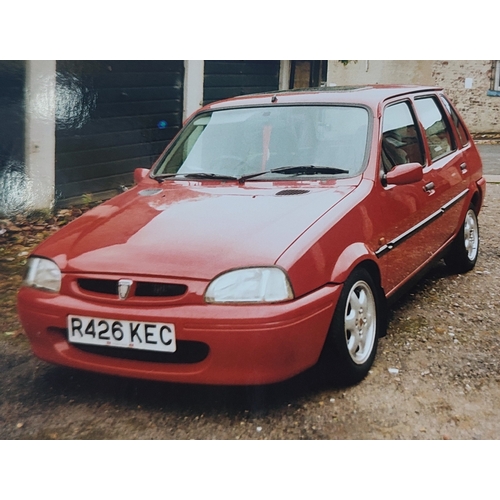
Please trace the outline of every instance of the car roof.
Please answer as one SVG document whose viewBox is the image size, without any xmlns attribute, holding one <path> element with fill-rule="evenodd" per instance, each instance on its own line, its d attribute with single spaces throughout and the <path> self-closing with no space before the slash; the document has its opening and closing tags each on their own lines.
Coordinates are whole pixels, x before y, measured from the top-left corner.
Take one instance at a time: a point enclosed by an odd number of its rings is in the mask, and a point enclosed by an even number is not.
<svg viewBox="0 0 500 500">
<path fill-rule="evenodd" d="M 442 91 L 441 87 L 413 85 L 378 85 L 352 86 L 332 86 L 316 88 L 285 90 L 239 96 L 209 104 L 204 109 L 216 109 L 232 107 L 267 105 L 272 103 L 279 104 L 301 104 L 340 103 L 363 104 L 374 108 L 379 104 L 389 98 L 411 94 L 420 93 Z"/>
</svg>

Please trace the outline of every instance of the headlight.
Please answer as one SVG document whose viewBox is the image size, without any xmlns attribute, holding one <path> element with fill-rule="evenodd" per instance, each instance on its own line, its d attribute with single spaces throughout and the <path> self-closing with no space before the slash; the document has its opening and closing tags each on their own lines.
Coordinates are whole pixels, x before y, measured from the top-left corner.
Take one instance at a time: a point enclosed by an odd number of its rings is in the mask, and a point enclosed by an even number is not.
<svg viewBox="0 0 500 500">
<path fill-rule="evenodd" d="M 23 281 L 24 286 L 55 292 L 59 292 L 61 284 L 61 271 L 55 263 L 49 259 L 36 257 L 30 257 L 27 263 L 27 267 L 25 277 Z"/>
<path fill-rule="evenodd" d="M 248 268 L 230 271 L 221 275 L 213 280 L 208 287 L 205 294 L 205 301 L 211 303 L 246 303 L 279 302 L 294 299 L 292 288 L 284 271 L 276 267 L 260 267 L 258 268 Z"/>
</svg>

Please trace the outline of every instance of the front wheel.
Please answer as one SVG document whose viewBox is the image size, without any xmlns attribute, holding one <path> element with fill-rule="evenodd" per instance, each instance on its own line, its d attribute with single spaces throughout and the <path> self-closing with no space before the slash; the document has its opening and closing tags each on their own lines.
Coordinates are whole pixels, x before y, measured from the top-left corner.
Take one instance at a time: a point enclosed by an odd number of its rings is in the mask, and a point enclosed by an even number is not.
<svg viewBox="0 0 500 500">
<path fill-rule="evenodd" d="M 464 273 L 473 269 L 477 261 L 479 250 L 479 227 L 477 217 L 472 205 L 467 212 L 460 231 L 451 245 L 449 251 L 445 257 L 445 262 L 452 271 L 458 273 Z"/>
<path fill-rule="evenodd" d="M 374 361 L 379 337 L 383 336 L 384 321 L 383 316 L 383 297 L 381 289 L 375 282 L 369 272 L 362 268 L 354 271 L 345 282 L 339 299 L 320 360 L 320 366 L 324 375 L 328 378 L 342 383 L 353 384 L 359 382 L 366 376 Z"/>
</svg>

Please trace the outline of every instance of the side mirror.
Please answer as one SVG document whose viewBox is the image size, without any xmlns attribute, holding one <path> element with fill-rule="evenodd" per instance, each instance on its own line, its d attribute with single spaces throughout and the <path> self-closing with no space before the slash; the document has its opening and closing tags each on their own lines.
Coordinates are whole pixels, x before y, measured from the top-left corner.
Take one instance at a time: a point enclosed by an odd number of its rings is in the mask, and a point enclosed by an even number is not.
<svg viewBox="0 0 500 500">
<path fill-rule="evenodd" d="M 141 168 L 136 168 L 134 171 L 134 180 L 135 184 L 139 184 L 148 174 L 149 173 L 149 169 Z"/>
<path fill-rule="evenodd" d="M 397 185 L 403 185 L 415 183 L 421 181 L 423 178 L 423 168 L 421 164 L 415 162 L 413 163 L 403 164 L 397 165 L 390 171 L 384 175 L 384 180 L 386 184 Z"/>
</svg>

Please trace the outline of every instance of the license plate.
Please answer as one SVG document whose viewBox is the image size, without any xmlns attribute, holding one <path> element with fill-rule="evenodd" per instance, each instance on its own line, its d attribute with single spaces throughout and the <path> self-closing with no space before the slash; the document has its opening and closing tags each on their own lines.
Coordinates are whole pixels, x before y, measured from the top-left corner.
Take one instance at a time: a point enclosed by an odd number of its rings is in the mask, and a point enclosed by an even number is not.
<svg viewBox="0 0 500 500">
<path fill-rule="evenodd" d="M 174 325 L 169 323 L 141 322 L 125 320 L 116 320 L 91 317 L 69 315 L 68 320 L 68 342 L 90 345 L 117 347 L 154 351 L 171 352 L 176 352 L 175 329 Z"/>
</svg>

